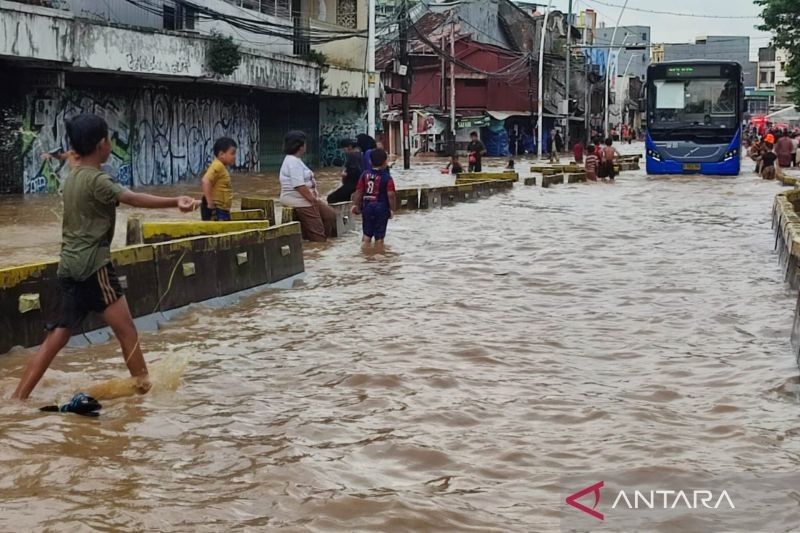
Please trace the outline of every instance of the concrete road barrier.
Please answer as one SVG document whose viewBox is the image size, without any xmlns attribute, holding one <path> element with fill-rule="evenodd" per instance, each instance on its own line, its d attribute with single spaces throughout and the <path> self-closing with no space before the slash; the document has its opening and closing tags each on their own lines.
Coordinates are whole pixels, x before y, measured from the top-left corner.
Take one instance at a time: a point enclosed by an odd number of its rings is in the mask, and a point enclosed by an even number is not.
<svg viewBox="0 0 800 533">
<path fill-rule="evenodd" d="M 800 190 L 792 190 L 778 194 L 773 205 L 773 229 L 775 236 L 775 245 L 778 256 L 779 263 L 784 273 L 784 280 L 795 290 L 800 289 L 800 214 L 798 214 L 797 207 L 800 202 Z M 800 293 L 795 308 L 793 324 L 791 335 L 791 342 L 800 363 Z"/>
<path fill-rule="evenodd" d="M 16 267 L 0 269 L 0 353 L 5 353 L 14 346 L 33 346 L 43 341 L 45 321 L 54 314 L 59 304 L 57 274 L 58 261 L 49 261 Z"/>
<path fill-rule="evenodd" d="M 287 279 L 304 271 L 301 234 L 298 222 L 259 229 L 186 238 L 161 243 L 134 246 L 112 251 L 112 259 L 133 316 L 138 318 L 231 294 Z M 57 275 L 57 260 L 0 270 L 0 354 L 15 346 L 32 347 L 42 342 L 44 322 L 54 315 L 60 302 Z M 83 323 L 84 332 L 93 332 L 104 325 L 98 316 L 92 315 Z"/>
<path fill-rule="evenodd" d="M 265 211 L 262 209 L 249 209 L 245 210 L 235 210 L 231 211 L 231 221 L 236 221 L 268 220 Z M 270 225 L 275 225 L 272 221 Z"/>
<path fill-rule="evenodd" d="M 543 176 L 542 181 L 542 188 L 548 188 L 552 185 L 564 184 L 564 174 L 549 174 Z"/>
<path fill-rule="evenodd" d="M 342 237 L 348 234 L 348 233 L 356 231 L 357 227 L 354 219 L 351 213 L 352 202 L 343 202 L 339 203 L 328 204 L 336 211 L 336 232 L 335 237 Z"/>
<path fill-rule="evenodd" d="M 528 178 L 524 178 L 524 185 L 529 186 L 535 186 L 537 183 L 537 178 L 535 177 L 526 177 Z"/>
<path fill-rule="evenodd" d="M 503 172 L 491 172 L 469 173 L 462 173 L 457 176 L 456 180 L 456 184 L 481 182 L 490 181 L 497 181 L 506 180 L 514 182 L 519 182 L 519 176 L 517 172 L 513 171 L 505 171 Z"/>
<path fill-rule="evenodd" d="M 587 177 L 585 172 L 581 172 L 577 173 L 571 173 L 566 175 L 566 182 L 570 184 L 574 183 L 585 182 L 587 181 Z"/>
<path fill-rule="evenodd" d="M 146 222 L 133 217 L 128 220 L 127 245 L 160 243 L 172 240 L 201 236 L 268 228 L 272 224 L 266 220 L 240 221 L 213 222 L 199 221 L 154 221 Z"/>
<path fill-rule="evenodd" d="M 396 191 L 397 209 L 408 209 L 413 210 L 420 209 L 420 202 L 421 198 L 420 189 L 400 189 Z"/>
<path fill-rule="evenodd" d="M 304 272 L 303 241 L 299 222 L 291 222 L 291 223 L 279 225 L 267 230 L 266 253 L 269 279 L 269 283 L 275 283 Z"/>
<path fill-rule="evenodd" d="M 617 165 L 615 165 L 615 169 L 618 169 L 618 172 L 640 170 L 640 166 L 639 166 L 638 162 L 621 162 Z"/>
<path fill-rule="evenodd" d="M 241 211 L 260 209 L 266 214 L 267 220 L 269 220 L 271 225 L 276 225 L 275 203 L 275 199 L 266 197 L 249 195 L 241 198 Z"/>
</svg>

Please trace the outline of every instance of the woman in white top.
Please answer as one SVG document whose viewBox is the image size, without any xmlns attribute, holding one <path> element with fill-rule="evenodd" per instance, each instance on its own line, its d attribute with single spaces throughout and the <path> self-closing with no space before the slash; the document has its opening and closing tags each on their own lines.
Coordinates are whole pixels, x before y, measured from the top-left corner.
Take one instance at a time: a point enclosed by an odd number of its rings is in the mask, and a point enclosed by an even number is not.
<svg viewBox="0 0 800 533">
<path fill-rule="evenodd" d="M 293 207 L 296 219 L 300 222 L 304 239 L 316 242 L 322 242 L 335 235 L 336 223 L 336 212 L 321 200 L 318 194 L 313 172 L 306 166 L 302 159 L 306 152 L 306 134 L 300 131 L 290 131 L 285 138 L 284 151 L 286 155 L 280 170 L 280 178 L 281 190 L 280 202 L 285 206 Z"/>
</svg>

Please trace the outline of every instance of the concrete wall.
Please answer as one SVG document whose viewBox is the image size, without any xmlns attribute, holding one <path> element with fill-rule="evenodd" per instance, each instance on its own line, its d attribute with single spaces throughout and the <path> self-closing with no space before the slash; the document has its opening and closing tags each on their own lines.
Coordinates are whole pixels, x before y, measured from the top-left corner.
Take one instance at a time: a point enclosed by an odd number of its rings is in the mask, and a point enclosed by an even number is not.
<svg viewBox="0 0 800 533">
<path fill-rule="evenodd" d="M 324 71 L 321 75 L 325 82 L 325 86 L 321 92 L 321 96 L 326 97 L 353 98 L 366 99 L 368 84 L 367 76 L 364 70 L 356 70 L 331 67 Z"/>
<path fill-rule="evenodd" d="M 208 72 L 206 55 L 208 38 L 176 32 L 158 32 L 119 26 L 109 26 L 74 18 L 62 11 L 31 6 L 0 0 L 0 22 L 3 32 L 0 38 L 0 55 L 16 59 L 60 62 L 65 67 L 103 72 L 126 73 L 155 77 L 167 76 L 195 81 L 201 80 L 288 92 L 319 94 L 319 68 L 306 62 L 284 55 L 274 55 L 267 51 L 249 52 L 243 54 L 242 62 L 232 75 L 223 77 Z"/>
<path fill-rule="evenodd" d="M 126 248 L 112 252 L 112 257 L 122 285 L 127 287 L 127 298 L 133 317 L 140 317 L 231 294 L 254 287 L 278 282 L 304 271 L 300 228 L 298 222 L 265 229 L 198 237 Z M 40 343 L 43 337 L 43 325 L 56 309 L 59 302 L 56 273 L 57 260 L 36 264 L 0 270 L 0 353 L 5 353 L 14 346 L 32 347 Z M 84 331 L 91 331 L 103 326 L 98 317 L 92 316 L 84 325 Z"/>
<path fill-rule="evenodd" d="M 224 135 L 233 137 L 239 146 L 236 165 L 240 170 L 257 170 L 259 166 L 259 110 L 248 99 L 184 94 L 165 88 L 136 90 L 132 92 L 61 90 L 55 89 L 32 93 L 28 96 L 23 124 L 26 134 L 22 155 L 24 163 L 23 188 L 26 193 L 57 192 L 69 168 L 58 162 L 41 160 L 41 153 L 68 146 L 64 122 L 80 112 L 94 112 L 104 117 L 109 124 L 113 150 L 109 163 L 113 175 L 122 184 L 132 187 L 161 184 L 172 184 L 201 174 L 212 159 L 212 147 L 216 138 Z"/>
<path fill-rule="evenodd" d="M 84 18 L 103 23 L 112 23 L 160 30 L 164 29 L 164 21 L 161 15 L 147 11 L 125 0 L 69 0 L 69 2 L 58 2 L 64 10 L 73 14 L 77 17 Z M 199 18 L 195 21 L 194 28 L 182 28 L 191 31 L 210 36 L 212 31 L 231 36 L 244 47 L 256 48 L 267 52 L 292 54 L 291 40 L 242 30 L 222 21 Z M 292 21 L 288 18 L 280 18 L 240 7 L 221 0 L 193 0 L 194 4 L 203 6 L 225 15 L 235 16 L 263 21 L 272 24 L 281 24 L 287 26 L 287 31 L 291 34 Z M 174 8 L 176 3 L 174 0 L 162 0 L 154 7 L 158 8 L 162 5 Z"/>
<path fill-rule="evenodd" d="M 367 39 L 363 37 L 355 37 L 312 46 L 313 49 L 323 53 L 328 57 L 331 65 L 347 68 L 359 69 L 364 70 L 366 62 L 366 55 Z M 310 17 L 309 25 L 313 29 L 317 29 L 340 32 L 354 30 L 337 25 L 337 0 L 309 0 L 304 5 L 306 15 Z M 367 26 L 367 0 L 357 0 L 357 30 L 365 30 Z M 320 5 L 325 5 L 325 13 L 323 18 L 320 12 Z"/>
<path fill-rule="evenodd" d="M 343 153 L 339 147 L 339 139 L 348 138 L 355 139 L 359 133 L 366 133 L 367 126 L 366 113 L 366 101 L 353 99 L 322 99 L 320 103 L 320 166 L 341 166 L 345 163 Z"/>
<path fill-rule="evenodd" d="M 47 9 L 0 0 L 0 56 L 8 56 L 18 58 L 35 58 L 47 61 L 70 63 L 74 60 L 74 31 L 73 18 L 69 13 L 52 9 Z"/>
</svg>

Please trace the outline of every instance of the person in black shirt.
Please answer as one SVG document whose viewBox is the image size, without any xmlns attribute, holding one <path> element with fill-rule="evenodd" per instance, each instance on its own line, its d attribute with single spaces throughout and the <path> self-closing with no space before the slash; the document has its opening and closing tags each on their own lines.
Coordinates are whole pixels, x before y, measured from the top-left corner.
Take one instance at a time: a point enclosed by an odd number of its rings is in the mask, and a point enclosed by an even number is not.
<svg viewBox="0 0 800 533">
<path fill-rule="evenodd" d="M 773 150 L 773 144 L 768 142 L 769 143 L 765 143 L 765 152 L 760 156 L 761 168 L 761 175 L 762 179 L 769 180 L 775 179 L 776 175 L 776 170 L 775 163 L 778 157 L 776 153 Z"/>
<path fill-rule="evenodd" d="M 345 154 L 345 165 L 342 171 L 342 185 L 327 197 L 328 204 L 344 202 L 350 201 L 353 193 L 355 192 L 358 181 L 363 171 L 362 155 L 356 142 L 352 140 L 344 140 L 339 144 Z"/>
<path fill-rule="evenodd" d="M 469 167 L 469 172 L 482 172 L 482 163 L 481 165 L 482 156 L 486 153 L 486 149 L 483 143 L 479 140 L 477 132 L 474 131 L 470 134 L 471 140 L 467 147 Z"/>
</svg>

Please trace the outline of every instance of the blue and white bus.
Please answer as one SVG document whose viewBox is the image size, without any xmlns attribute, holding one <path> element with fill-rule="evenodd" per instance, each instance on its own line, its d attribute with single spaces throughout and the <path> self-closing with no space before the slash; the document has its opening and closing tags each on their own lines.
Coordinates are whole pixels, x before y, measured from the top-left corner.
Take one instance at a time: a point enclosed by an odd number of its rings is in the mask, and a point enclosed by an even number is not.
<svg viewBox="0 0 800 533">
<path fill-rule="evenodd" d="M 734 62 L 696 60 L 658 63 L 648 67 L 646 88 L 647 102 L 646 166 L 648 174 L 681 174 L 736 175 L 740 172 L 742 117 L 744 102 L 744 87 L 741 64 Z"/>
</svg>

